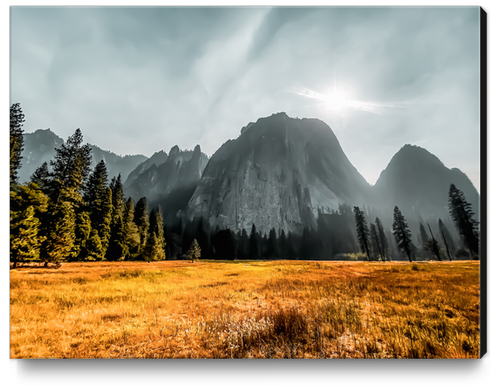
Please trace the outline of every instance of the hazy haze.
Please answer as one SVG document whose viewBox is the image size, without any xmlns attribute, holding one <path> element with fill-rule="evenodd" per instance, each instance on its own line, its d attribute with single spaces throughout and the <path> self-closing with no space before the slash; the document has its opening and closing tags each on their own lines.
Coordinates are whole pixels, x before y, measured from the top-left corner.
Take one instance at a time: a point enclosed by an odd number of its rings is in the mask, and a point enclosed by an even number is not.
<svg viewBox="0 0 490 386">
<path fill-rule="evenodd" d="M 197 143 L 210 156 L 228 139 L 237 137 L 243 125 L 282 110 L 292 117 L 309 117 L 322 119 L 333 129 L 350 161 L 370 183 L 374 183 L 393 155 L 406 143 L 419 145 L 439 157 L 446 166 L 459 168 L 468 175 L 478 190 L 480 169 L 479 74 L 479 8 L 186 8 L 46 8 L 12 7 L 11 12 L 11 103 L 20 102 L 26 116 L 25 130 L 29 132 L 48 127 L 65 139 L 80 127 L 87 141 L 119 154 L 151 154 L 162 149 L 168 152 L 175 143 L 181 148 L 193 148 Z M 337 111 L 328 110 L 323 102 L 299 95 L 296 91 L 305 89 L 327 95 L 335 86 L 349 98 L 379 106 L 373 111 L 345 107 Z"/>
</svg>

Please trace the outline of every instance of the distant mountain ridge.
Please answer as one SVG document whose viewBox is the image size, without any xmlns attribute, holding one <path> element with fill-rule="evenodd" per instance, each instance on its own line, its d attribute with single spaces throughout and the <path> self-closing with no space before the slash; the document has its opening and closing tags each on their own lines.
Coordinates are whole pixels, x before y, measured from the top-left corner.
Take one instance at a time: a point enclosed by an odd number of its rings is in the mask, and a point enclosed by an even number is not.
<svg viewBox="0 0 490 386">
<path fill-rule="evenodd" d="M 121 172 L 126 199 L 131 196 L 135 202 L 144 195 L 152 207 L 160 206 L 170 222 L 203 218 L 213 227 L 228 228 L 234 231 L 245 229 L 249 232 L 253 223 L 259 232 L 267 232 L 273 228 L 300 234 L 305 227 L 316 228 L 321 214 L 333 213 L 341 207 L 361 206 L 366 212 L 369 223 L 378 215 L 386 225 L 391 224 L 394 205 L 398 206 L 413 228 L 423 222 L 434 222 L 441 218 L 450 226 L 448 199 L 449 185 L 453 183 L 464 192 L 479 220 L 479 194 L 467 176 L 457 168 L 449 169 L 434 155 L 419 146 L 405 145 L 394 155 L 374 186 L 370 186 L 345 155 L 334 133 L 327 124 L 317 119 L 291 118 L 284 113 L 277 113 L 250 123 L 242 128 L 239 136 L 224 143 L 210 158 L 202 152 L 198 144 L 193 150 L 182 150 L 176 145 L 169 152 L 159 151 L 148 158 L 142 155 L 122 157 L 91 144 L 94 165 L 102 159 L 106 162 L 110 178 Z M 19 181 L 27 181 L 38 166 L 53 159 L 56 149 L 64 140 L 47 129 L 24 134 L 24 149 Z"/>
<path fill-rule="evenodd" d="M 171 192 L 172 190 L 197 184 L 208 161 L 208 157 L 202 153 L 199 144 L 192 151 L 186 150 L 180 150 L 178 146 L 173 146 L 168 155 L 164 152 L 155 153 L 151 158 L 138 166 L 129 176 L 124 185 L 124 189 L 126 197 L 132 197 L 135 201 L 144 196 L 151 202 L 161 198 Z"/>
<path fill-rule="evenodd" d="M 34 133 L 24 133 L 24 149 L 22 153 L 21 167 L 19 171 L 19 181 L 24 182 L 29 181 L 31 176 L 38 167 L 44 162 L 50 163 L 56 153 L 54 150 L 63 144 L 64 140 L 49 129 L 38 129 Z M 123 180 L 125 180 L 129 174 L 136 166 L 145 161 L 147 157 L 143 155 L 133 155 L 119 156 L 110 151 L 100 149 L 98 146 L 90 144 L 92 151 L 92 169 L 101 159 L 105 161 L 109 176 L 109 178 L 116 176 L 120 173 Z"/>
<path fill-rule="evenodd" d="M 385 208 L 390 211 L 396 204 L 405 216 L 415 218 L 444 218 L 449 216 L 448 199 L 449 184 L 455 184 L 457 188 L 463 191 L 468 202 L 472 204 L 473 211 L 477 214 L 479 213 L 479 194 L 469 178 L 458 168 L 448 169 L 437 157 L 421 147 L 407 144 L 396 153 L 380 176 L 373 188 L 375 200 L 372 204 L 378 208 Z"/>
</svg>

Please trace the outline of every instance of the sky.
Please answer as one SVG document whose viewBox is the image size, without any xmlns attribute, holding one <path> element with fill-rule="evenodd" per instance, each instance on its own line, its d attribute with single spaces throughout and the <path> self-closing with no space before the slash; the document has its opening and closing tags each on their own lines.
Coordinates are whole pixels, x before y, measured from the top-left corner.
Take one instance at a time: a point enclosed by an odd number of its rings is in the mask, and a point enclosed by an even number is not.
<svg viewBox="0 0 490 386">
<path fill-rule="evenodd" d="M 86 141 L 117 154 L 151 154 L 177 145 L 183 149 L 192 149 L 197 144 L 210 156 L 225 142 L 238 136 L 243 126 L 277 112 L 285 112 L 291 117 L 321 119 L 332 128 L 348 158 L 369 183 L 374 184 L 395 153 L 407 143 L 423 147 L 435 155 L 449 168 L 457 167 L 467 174 L 479 191 L 480 180 L 480 135 L 479 8 L 474 7 L 310 8 L 171 8 L 167 7 L 77 8 L 12 7 L 10 15 L 10 103 L 20 102 L 26 118 L 25 132 L 48 128 L 65 139 L 80 127 Z"/>
</svg>

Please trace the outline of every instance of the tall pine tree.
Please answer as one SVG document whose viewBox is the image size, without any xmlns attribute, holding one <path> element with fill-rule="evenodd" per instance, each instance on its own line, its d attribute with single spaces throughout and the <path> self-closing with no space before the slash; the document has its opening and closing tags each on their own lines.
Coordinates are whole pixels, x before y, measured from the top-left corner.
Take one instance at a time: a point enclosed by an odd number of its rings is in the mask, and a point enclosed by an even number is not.
<svg viewBox="0 0 490 386">
<path fill-rule="evenodd" d="M 377 231 L 375 225 L 371 223 L 370 226 L 370 234 L 371 244 L 373 248 L 373 252 L 375 257 L 380 256 L 384 262 L 384 257 L 382 253 L 382 250 L 379 235 L 378 237 Z M 378 257 L 377 260 L 379 259 Z"/>
<path fill-rule="evenodd" d="M 412 245 L 411 237 L 411 233 L 408 227 L 406 220 L 397 206 L 395 206 L 394 211 L 393 230 L 393 234 L 395 238 L 398 247 L 400 251 L 404 251 L 410 262 L 412 261 L 411 250 L 411 243 Z"/>
<path fill-rule="evenodd" d="M 111 235 L 105 257 L 107 260 L 112 261 L 124 260 L 128 253 L 128 247 L 126 243 L 126 238 L 123 220 L 122 216 L 117 216 L 112 223 L 111 230 Z"/>
<path fill-rule="evenodd" d="M 10 185 L 13 186 L 17 184 L 18 176 L 18 170 L 20 169 L 22 156 L 21 155 L 23 148 L 24 141 L 23 136 L 23 124 L 25 121 L 25 117 L 22 111 L 21 107 L 19 103 L 14 103 L 10 108 Z"/>
<path fill-rule="evenodd" d="M 110 186 L 112 193 L 113 216 L 114 222 L 117 217 L 122 217 L 123 215 L 125 203 L 124 198 L 123 186 L 120 172 L 117 177 L 113 177 Z"/>
<path fill-rule="evenodd" d="M 146 249 L 146 245 L 148 238 L 148 234 L 149 230 L 150 222 L 148 211 L 148 207 L 146 197 L 142 197 L 137 203 L 135 208 L 134 221 L 139 230 L 140 240 L 140 244 L 139 253 L 141 258 L 143 258 L 145 249 Z"/>
<path fill-rule="evenodd" d="M 24 211 L 10 211 L 10 259 L 13 263 L 15 269 L 18 262 L 23 262 L 31 260 L 37 260 L 39 257 L 39 252 L 42 240 L 38 236 L 40 221 L 35 215 L 35 210 L 33 206 L 28 206 Z"/>
<path fill-rule="evenodd" d="M 43 192 L 47 192 L 47 190 L 49 186 L 49 182 L 50 174 L 48 168 L 47 162 L 44 162 L 41 166 L 37 168 L 31 177 L 31 182 L 32 182 L 38 185 L 38 186 Z"/>
<path fill-rule="evenodd" d="M 382 257 L 384 261 L 388 260 L 389 254 L 389 249 L 388 247 L 389 243 L 385 233 L 384 228 L 381 222 L 378 217 L 376 217 L 375 222 L 379 239 L 381 250 Z"/>
<path fill-rule="evenodd" d="M 354 205 L 354 214 L 358 239 L 359 243 L 362 253 L 366 253 L 369 261 L 371 260 L 370 253 L 369 236 L 369 232 L 366 220 L 364 216 L 364 212 L 359 209 L 360 208 Z"/>
<path fill-rule="evenodd" d="M 112 192 L 108 185 L 108 175 L 105 163 L 102 159 L 95 167 L 93 171 L 90 175 L 84 188 L 84 196 L 90 216 L 92 229 L 98 231 L 91 235 L 97 243 L 101 242 L 101 248 L 96 248 L 102 254 L 95 258 L 103 260 L 109 244 L 111 231 L 112 215 L 113 210 L 112 205 Z"/>
<path fill-rule="evenodd" d="M 473 259 L 478 259 L 479 252 L 478 222 L 473 218 L 474 214 L 472 210 L 471 204 L 467 202 L 463 192 L 456 188 L 455 184 L 451 184 L 449 191 L 449 204 L 450 214 L 453 221 L 461 236 L 466 247 L 469 249 Z"/>
<path fill-rule="evenodd" d="M 88 144 L 82 145 L 83 137 L 80 129 L 77 129 L 73 135 L 68 138 L 66 142 L 56 149 L 56 153 L 51 163 L 52 168 L 51 177 L 49 183 L 48 194 L 53 202 L 55 209 L 60 202 L 70 202 L 75 209 L 82 204 L 82 191 L 85 182 L 90 172 L 91 156 L 91 149 Z"/>
<path fill-rule="evenodd" d="M 153 261 L 160 261 L 165 259 L 165 242 L 164 233 L 163 218 L 159 207 L 158 209 L 151 212 L 150 218 L 149 235 L 145 250 L 145 258 L 148 262 Z"/>
<path fill-rule="evenodd" d="M 15 266 L 17 262 L 40 258 L 40 249 L 46 237 L 42 230 L 45 228 L 43 223 L 48 206 L 48 198 L 33 182 L 26 185 L 14 185 L 10 191 L 10 252 L 11 260 Z"/>
<path fill-rule="evenodd" d="M 57 205 L 50 218 L 49 230 L 46 241 L 46 251 L 41 255 L 41 259 L 47 264 L 49 262 L 58 262 L 68 259 L 75 244 L 75 237 L 76 215 L 71 202 L 62 201 Z"/>
<path fill-rule="evenodd" d="M 136 258 L 139 252 L 140 242 L 140 237 L 139 230 L 134 221 L 134 203 L 131 197 L 126 202 L 124 214 L 124 222 L 126 238 L 126 242 L 128 247 L 128 254 L 126 259 L 132 259 Z"/>
</svg>

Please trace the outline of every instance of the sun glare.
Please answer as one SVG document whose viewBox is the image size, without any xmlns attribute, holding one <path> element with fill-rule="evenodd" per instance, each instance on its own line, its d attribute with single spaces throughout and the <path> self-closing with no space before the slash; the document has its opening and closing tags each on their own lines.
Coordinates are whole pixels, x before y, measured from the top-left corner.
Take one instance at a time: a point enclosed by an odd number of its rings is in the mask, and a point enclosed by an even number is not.
<svg viewBox="0 0 490 386">
<path fill-rule="evenodd" d="M 300 89 L 291 89 L 289 91 L 301 96 L 319 101 L 329 111 L 343 115 L 346 110 L 350 109 L 354 109 L 377 114 L 382 114 L 391 109 L 398 109 L 409 108 L 412 103 L 408 102 L 376 102 L 356 100 L 347 97 L 346 93 L 339 89 L 330 89 L 325 95 L 306 88 L 302 88 Z"/>
<path fill-rule="evenodd" d="M 348 104 L 348 100 L 346 94 L 339 90 L 334 90 L 334 91 L 330 93 L 325 96 L 325 105 L 327 109 L 334 111 L 339 111 Z"/>
</svg>

